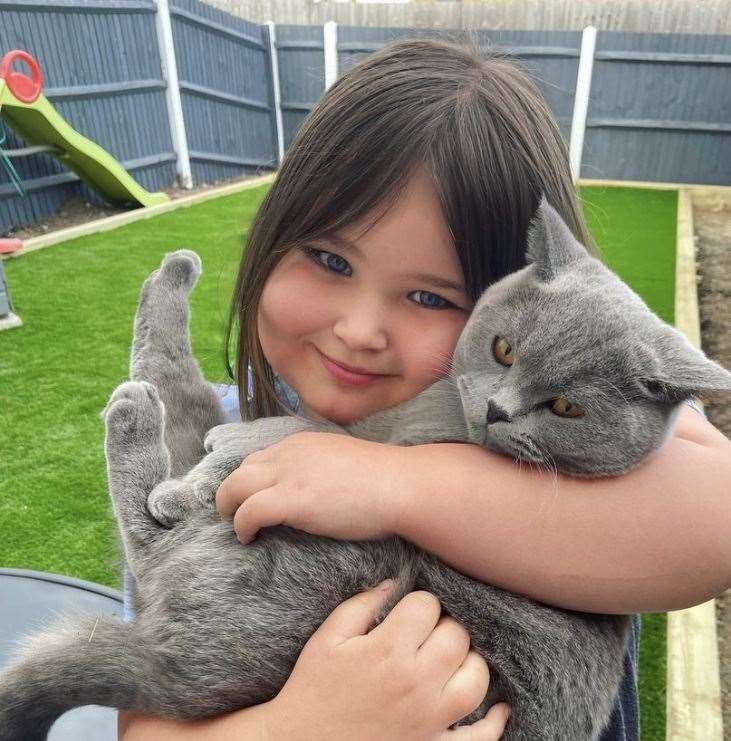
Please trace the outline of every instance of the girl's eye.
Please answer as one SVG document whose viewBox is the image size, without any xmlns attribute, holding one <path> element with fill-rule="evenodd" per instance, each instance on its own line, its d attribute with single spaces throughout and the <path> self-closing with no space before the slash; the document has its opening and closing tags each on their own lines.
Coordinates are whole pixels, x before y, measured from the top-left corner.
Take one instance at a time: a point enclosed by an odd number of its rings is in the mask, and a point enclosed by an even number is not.
<svg viewBox="0 0 731 741">
<path fill-rule="evenodd" d="M 427 298 L 423 301 L 417 301 L 418 304 L 425 307 L 437 309 L 446 308 L 453 305 L 436 294 L 427 291 L 419 290 L 412 293 L 413 296 L 417 294 Z"/>
<path fill-rule="evenodd" d="M 346 260 L 335 253 L 307 246 L 304 246 L 303 249 L 306 255 L 320 266 L 329 271 L 337 274 L 351 276 L 352 270 Z M 447 308 L 454 305 L 436 294 L 427 291 L 419 290 L 412 293 L 411 295 L 419 295 L 425 297 L 421 300 L 416 301 L 417 304 L 426 308 L 435 309 Z"/>
<path fill-rule="evenodd" d="M 583 409 L 577 405 L 570 402 L 564 397 L 557 397 L 550 403 L 552 412 L 560 417 L 569 418 L 576 418 L 584 415 Z"/>
<path fill-rule="evenodd" d="M 305 253 L 314 261 L 320 265 L 325 269 L 343 275 L 349 275 L 353 273 L 349 265 L 345 259 L 335 253 L 310 247 L 304 247 Z M 349 273 L 343 272 L 350 269 Z"/>
</svg>

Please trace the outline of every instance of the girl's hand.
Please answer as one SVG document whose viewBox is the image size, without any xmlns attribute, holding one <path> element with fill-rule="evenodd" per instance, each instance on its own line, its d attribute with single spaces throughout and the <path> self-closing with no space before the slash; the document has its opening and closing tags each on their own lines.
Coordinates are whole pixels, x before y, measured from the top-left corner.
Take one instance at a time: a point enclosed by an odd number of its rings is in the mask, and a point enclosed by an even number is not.
<svg viewBox="0 0 731 741">
<path fill-rule="evenodd" d="M 237 469 L 219 487 L 216 497 L 216 506 L 221 516 L 234 516 L 234 528 L 241 543 L 250 543 L 260 528 L 282 524 L 314 534 L 346 540 L 380 539 L 392 534 L 397 502 L 403 489 L 401 472 L 407 449 L 366 441 L 343 435 L 318 432 L 299 432 L 263 450 L 250 454 Z"/>
<path fill-rule="evenodd" d="M 367 632 L 393 584 L 386 582 L 375 589 L 357 595 L 338 606 L 306 644 L 286 684 L 275 698 L 264 706 L 266 735 L 271 739 L 347 739 L 354 741 L 393 739 L 408 741 L 443 741 L 465 739 L 472 741 L 494 741 L 500 738 L 509 716 L 509 707 L 503 703 L 492 707 L 485 718 L 471 725 L 449 730 L 449 726 L 467 715 L 480 705 L 488 689 L 489 675 L 487 664 L 476 652 L 469 650 L 469 635 L 459 622 L 450 617 L 441 617 L 439 601 L 428 592 L 414 592 L 405 596 L 378 626 Z"/>
</svg>

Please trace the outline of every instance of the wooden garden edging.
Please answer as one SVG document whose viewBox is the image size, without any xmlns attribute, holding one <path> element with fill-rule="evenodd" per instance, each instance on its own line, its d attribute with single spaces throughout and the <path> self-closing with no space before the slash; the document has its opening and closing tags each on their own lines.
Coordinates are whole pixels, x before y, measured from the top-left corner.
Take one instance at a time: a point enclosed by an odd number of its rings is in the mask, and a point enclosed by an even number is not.
<svg viewBox="0 0 731 741">
<path fill-rule="evenodd" d="M 721 708 L 720 677 L 716 628 L 715 599 L 689 609 L 669 612 L 667 616 L 667 642 L 666 741 L 722 741 L 723 735 Z M 695 347 L 700 347 L 700 334 L 691 190 L 680 187 L 678 194 L 675 311 L 675 324 Z"/>
</svg>

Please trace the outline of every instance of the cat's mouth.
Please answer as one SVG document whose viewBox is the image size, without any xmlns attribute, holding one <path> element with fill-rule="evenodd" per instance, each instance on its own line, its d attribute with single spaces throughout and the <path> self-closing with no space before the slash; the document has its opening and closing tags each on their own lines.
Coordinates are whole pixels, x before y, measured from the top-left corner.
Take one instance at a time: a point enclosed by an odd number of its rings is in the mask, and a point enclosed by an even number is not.
<svg viewBox="0 0 731 741">
<path fill-rule="evenodd" d="M 518 460 L 536 463 L 545 463 L 545 457 L 537 445 L 527 436 L 507 435 L 505 438 L 497 436 L 487 428 L 485 434 L 484 446 L 510 456 Z"/>
</svg>

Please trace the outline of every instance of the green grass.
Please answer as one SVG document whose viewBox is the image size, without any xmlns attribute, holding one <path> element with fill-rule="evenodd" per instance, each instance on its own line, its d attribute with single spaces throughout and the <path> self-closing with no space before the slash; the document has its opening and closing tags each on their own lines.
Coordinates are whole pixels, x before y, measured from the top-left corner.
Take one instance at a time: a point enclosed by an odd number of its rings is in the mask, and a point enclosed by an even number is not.
<svg viewBox="0 0 731 741">
<path fill-rule="evenodd" d="M 584 210 L 605 262 L 635 290 L 662 319 L 672 324 L 674 320 L 675 269 L 675 250 L 677 215 L 677 192 L 626 188 L 609 188 L 593 187 L 582 189 Z M 643 741 L 662 741 L 665 737 L 666 711 L 665 685 L 666 671 L 666 617 L 664 613 L 643 615 L 640 654 L 639 690 L 641 706 L 641 733 Z"/>
<path fill-rule="evenodd" d="M 4 437 L 0 452 L 0 565 L 62 573 L 110 585 L 118 586 L 118 554 L 106 489 L 102 447 L 103 429 L 99 414 L 113 388 L 126 377 L 133 316 L 141 282 L 158 265 L 164 253 L 185 246 L 195 249 L 203 259 L 204 275 L 192 297 L 194 350 L 208 379 L 225 381 L 222 347 L 224 325 L 244 235 L 267 188 L 262 187 L 82 238 L 4 262 L 16 310 L 26 323 L 22 328 L 0 333 L 0 428 Z M 614 188 L 588 188 L 583 191 L 585 210 L 605 260 L 667 321 L 673 322 L 676 193 Z M 665 629 L 664 616 L 646 616 L 643 621 L 640 687 L 645 741 L 664 739 Z"/>
<path fill-rule="evenodd" d="M 205 274 L 192 297 L 194 350 L 209 380 L 225 379 L 222 349 L 224 326 L 245 232 L 266 191 L 264 186 L 98 234 L 80 238 L 4 263 L 16 310 L 25 326 L 0 333 L 0 426 L 4 440 L 0 454 L 0 565 L 52 571 L 112 585 L 118 585 L 117 549 L 106 489 L 102 446 L 103 428 L 99 415 L 114 387 L 126 378 L 133 317 L 142 280 L 158 265 L 164 253 L 187 245 L 202 256 Z"/>
<path fill-rule="evenodd" d="M 637 291 L 659 317 L 672 324 L 674 319 L 676 214 L 677 210 L 677 192 L 629 188 L 592 187 L 582 189 L 582 200 L 590 228 L 599 246 L 605 263 Z"/>
</svg>

